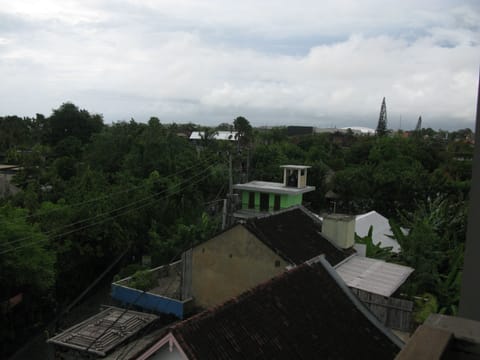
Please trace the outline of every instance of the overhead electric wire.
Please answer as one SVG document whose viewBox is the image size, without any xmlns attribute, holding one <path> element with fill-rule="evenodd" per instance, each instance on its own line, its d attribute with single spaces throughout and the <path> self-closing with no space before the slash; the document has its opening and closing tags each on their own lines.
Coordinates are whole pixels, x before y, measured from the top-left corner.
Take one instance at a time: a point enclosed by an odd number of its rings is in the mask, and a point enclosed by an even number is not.
<svg viewBox="0 0 480 360">
<path fill-rule="evenodd" d="M 137 210 L 150 205 L 156 201 L 162 199 L 159 198 L 137 207 L 128 210 L 124 212 L 110 217 L 97 222 L 80 227 L 64 233 L 53 236 L 46 236 L 48 237 L 39 241 L 52 240 L 59 237 L 65 236 L 78 231 L 94 226 L 115 218 L 126 214 L 132 211 Z M 32 245 L 32 243 L 27 243 L 29 244 L 19 246 L 15 248 L 0 252 L 0 255 L 22 248 Z M 165 199 L 174 195 L 178 194 L 182 189 L 177 190 L 179 191 L 174 192 L 163 197 Z M 188 184 L 185 188 L 189 186 L 188 185 L 197 183 L 203 180 L 208 177 L 208 175 L 192 183 Z M 111 212 L 117 211 L 117 209 Z M 155 196 L 159 194 L 155 194 Z"/>
<path fill-rule="evenodd" d="M 106 198 L 122 193 L 130 191 L 133 189 L 137 189 L 143 187 L 145 187 L 149 184 L 145 184 L 119 192 L 100 197 L 83 202 L 70 205 L 67 205 L 67 207 L 79 206 L 80 205 Z M 104 214 L 101 214 L 85 220 L 81 220 L 77 222 L 61 226 L 60 228 L 52 230 L 46 233 L 48 237 L 52 233 L 61 229 L 67 228 L 103 215 Z M 172 177 L 187 170 L 189 170 L 197 166 L 204 166 L 201 164 L 197 164 L 193 166 L 183 170 L 174 174 L 171 174 L 156 181 L 162 180 L 166 178 Z M 7 244 L 0 244 L 0 245 L 7 246 L 32 238 L 32 236 L 28 236 L 12 241 Z M 41 214 L 42 215 L 46 214 L 52 211 L 62 210 L 64 209 L 53 209 L 48 211 Z M 25 217 L 25 219 L 35 216 L 39 214 L 33 214 Z M 202 172 L 206 170 L 203 168 Z M 212 165 L 207 168 L 213 167 Z M 119 210 L 116 209 L 112 211 Z M 195 174 L 195 176 L 199 174 Z"/>
<path fill-rule="evenodd" d="M 132 211 L 137 210 L 150 205 L 156 201 L 162 199 L 159 198 L 134 208 L 115 215 L 94 223 L 74 229 L 65 233 L 59 234 L 52 236 L 48 235 L 45 239 L 41 239 L 40 241 L 52 240 L 60 237 L 65 236 L 78 231 L 94 226 L 115 218 L 126 214 Z M 0 252 L 0 256 L 1 255 L 32 245 L 32 242 L 27 244 L 23 245 L 10 249 Z M 207 175 L 191 183 L 189 178 L 188 184 L 184 188 L 197 183 L 207 178 L 209 175 Z M 178 189 L 178 190 L 167 195 L 161 198 L 165 199 L 177 194 L 184 189 Z M 126 207 L 126 206 L 112 210 L 107 213 L 112 213 L 117 211 Z M 166 189 L 166 190 L 153 195 L 148 198 L 151 198 L 171 189 Z M 88 220 L 98 217 L 99 216 L 95 216 Z M 192 178 L 196 177 L 198 174 L 192 177 Z M 7 246 L 12 243 L 11 241 Z M 214 166 L 214 164 L 210 166 Z M 137 203 L 138 201 L 134 202 Z"/>
<path fill-rule="evenodd" d="M 116 192 L 80 202 L 71 204 L 65 204 L 65 206 L 70 208 L 78 206 L 83 205 L 103 199 L 107 199 L 114 196 L 132 191 L 148 186 L 150 184 L 144 184 L 136 186 Z M 176 172 L 177 173 L 170 174 L 158 179 L 153 181 L 153 183 L 163 180 L 163 179 L 173 177 L 183 173 L 194 168 L 201 167 L 205 165 L 202 163 L 210 163 L 213 158 L 207 158 L 200 161 L 200 162 Z M 37 216 L 42 216 L 49 213 L 59 211 L 65 209 L 54 208 L 56 209 L 51 209 L 47 210 L 37 213 L 28 215 L 23 218 L 27 219 Z"/>
<path fill-rule="evenodd" d="M 62 226 L 56 229 L 50 231 L 45 235 L 49 236 L 59 230 L 68 228 L 88 221 L 92 220 L 101 216 L 106 215 L 127 208 L 136 204 L 137 203 L 147 200 L 152 197 L 159 195 L 172 189 L 182 185 L 190 182 L 190 180 L 207 171 L 212 167 L 217 164 L 213 164 L 208 167 L 200 171 L 200 173 L 196 174 L 189 178 L 173 186 L 170 189 L 168 188 L 161 191 L 153 194 L 141 199 L 135 201 L 131 203 L 115 209 L 101 213 L 91 217 L 84 219 L 68 224 Z M 7 246 L 33 238 L 32 236 L 28 236 L 23 238 L 18 239 L 1 245 Z"/>
</svg>

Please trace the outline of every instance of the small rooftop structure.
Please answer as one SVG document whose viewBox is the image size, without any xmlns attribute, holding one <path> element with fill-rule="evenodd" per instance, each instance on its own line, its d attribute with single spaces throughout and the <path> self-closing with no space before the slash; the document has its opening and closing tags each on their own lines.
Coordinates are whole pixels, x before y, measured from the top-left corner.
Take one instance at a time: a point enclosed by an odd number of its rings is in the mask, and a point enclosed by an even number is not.
<svg viewBox="0 0 480 360">
<path fill-rule="evenodd" d="M 233 215 L 237 218 L 247 218 L 258 215 L 259 212 L 273 212 L 296 205 L 301 205 L 303 200 L 303 194 L 315 190 L 315 186 L 307 186 L 307 170 L 312 167 L 304 165 L 282 165 L 283 173 L 283 183 L 276 182 L 256 181 L 240 184 L 234 184 L 233 189 L 242 191 L 241 202 L 241 209 Z"/>
<path fill-rule="evenodd" d="M 234 131 L 215 131 L 212 138 L 216 140 L 231 141 L 237 141 L 238 139 L 238 132 Z M 204 139 L 205 133 L 204 131 L 193 131 L 188 139 L 193 140 L 200 140 Z"/>
<path fill-rule="evenodd" d="M 118 345 L 137 333 L 158 318 L 156 315 L 112 307 L 108 307 L 103 311 L 88 319 L 47 340 L 47 342 L 55 345 L 68 351 L 68 349 L 103 357 Z"/>
<path fill-rule="evenodd" d="M 409 267 L 386 262 L 381 260 L 357 256 L 353 256 L 338 266 L 336 270 L 345 283 L 350 287 L 362 290 L 375 294 L 389 297 L 403 284 L 414 269 Z"/>
<path fill-rule="evenodd" d="M 138 358 L 140 360 L 170 358 L 175 355 L 179 358 L 194 359 L 247 359 L 254 358 L 277 359 L 316 359 L 320 358 L 339 359 L 392 359 L 404 344 L 379 322 L 348 289 L 325 259 L 320 258 L 318 263 L 299 266 L 249 290 L 219 306 L 203 312 L 172 327 L 169 333 Z"/>
</svg>

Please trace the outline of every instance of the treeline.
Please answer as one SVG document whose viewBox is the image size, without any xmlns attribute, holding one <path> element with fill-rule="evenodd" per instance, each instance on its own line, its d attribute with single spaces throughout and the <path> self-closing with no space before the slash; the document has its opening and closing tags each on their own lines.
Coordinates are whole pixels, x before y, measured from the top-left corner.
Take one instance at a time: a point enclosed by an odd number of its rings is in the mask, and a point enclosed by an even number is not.
<svg viewBox="0 0 480 360">
<path fill-rule="evenodd" d="M 35 329 L 39 330 L 77 296 L 125 251 L 122 264 L 137 263 L 145 255 L 150 255 L 153 266 L 170 261 L 190 244 L 210 236 L 219 229 L 218 216 L 210 216 L 213 204 L 206 204 L 220 197 L 219 189 L 227 182 L 228 163 L 223 149 L 198 151 L 186 138 L 177 135 L 184 130 L 178 125 L 162 125 L 158 119 L 152 118 L 146 125 L 133 121 L 104 126 L 101 116 L 91 114 L 68 103 L 53 111 L 51 117 L 38 116 L 34 119 L 0 118 L 0 152 L 4 154 L 4 162 L 19 165 L 21 169 L 13 180 L 21 191 L 14 196 L 2 200 L 0 211 L 0 303 L 0 333 L 2 358 L 30 336 Z"/>
<path fill-rule="evenodd" d="M 158 118 L 152 118 L 145 124 L 132 121 L 105 125 L 101 116 L 77 108 L 74 104 L 67 103 L 54 110 L 49 117 L 21 118 L 13 116 L 0 118 L 0 151 L 5 163 L 18 164 L 21 168 L 14 180 L 21 191 L 14 196 L 1 200 L 0 215 L 0 275 L 1 287 L 0 337 L 2 341 L 2 356 L 10 352 L 33 331 L 40 328 L 83 290 L 111 263 L 124 253 L 123 265 L 138 263 L 144 254 L 151 256 L 153 266 L 170 261 L 189 245 L 207 238 L 220 229 L 219 199 L 224 198 L 228 188 L 228 157 L 232 157 L 233 182 L 241 182 L 256 179 L 281 181 L 280 164 L 306 164 L 311 166 L 308 182 L 317 189 L 305 197 L 306 205 L 316 212 L 330 211 L 335 203 L 336 211 L 355 214 L 375 210 L 393 219 L 395 229 L 400 226 L 410 229 L 410 234 L 396 233 L 403 250 L 399 257 L 377 250 L 377 255 L 417 268 L 405 292 L 433 300 L 429 304 L 434 310 L 455 311 L 461 268 L 473 149 L 469 129 L 449 133 L 427 129 L 381 136 L 358 136 L 351 132 L 289 137 L 285 128 L 253 129 L 247 119 L 239 117 L 230 123 L 223 123 L 214 129 L 191 124 L 162 124 Z M 239 141 L 214 141 L 215 130 L 235 130 L 239 132 Z M 203 130 L 203 136 L 196 144 L 187 138 L 192 130 Z M 23 299 L 14 306 L 10 304 L 20 293 Z"/>
</svg>

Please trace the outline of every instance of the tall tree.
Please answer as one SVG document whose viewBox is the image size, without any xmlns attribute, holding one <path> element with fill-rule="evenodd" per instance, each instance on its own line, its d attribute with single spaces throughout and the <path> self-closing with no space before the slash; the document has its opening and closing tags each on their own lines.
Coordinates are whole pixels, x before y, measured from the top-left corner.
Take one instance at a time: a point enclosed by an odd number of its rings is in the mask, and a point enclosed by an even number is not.
<svg viewBox="0 0 480 360">
<path fill-rule="evenodd" d="M 423 117 L 419 116 L 416 127 L 415 126 L 415 131 L 417 132 L 421 130 L 422 126 L 422 118 Z"/>
<path fill-rule="evenodd" d="M 251 142 L 252 138 L 253 130 L 251 125 L 249 121 L 245 118 L 241 116 L 240 116 L 233 120 L 234 129 L 238 132 L 238 140 L 241 146 L 247 145 Z"/>
<path fill-rule="evenodd" d="M 103 127 L 103 120 L 101 115 L 96 114 L 92 115 L 86 110 L 81 110 L 72 103 L 63 103 L 58 109 L 53 110 L 52 114 L 48 119 L 48 140 L 50 144 L 55 145 L 63 139 L 69 136 L 77 137 L 83 144 L 89 141 L 91 135 L 101 131 Z"/>
<path fill-rule="evenodd" d="M 387 117 L 386 106 L 385 97 L 384 97 L 382 102 L 381 107 L 379 118 L 376 130 L 376 134 L 380 136 L 383 136 L 387 134 Z"/>
</svg>

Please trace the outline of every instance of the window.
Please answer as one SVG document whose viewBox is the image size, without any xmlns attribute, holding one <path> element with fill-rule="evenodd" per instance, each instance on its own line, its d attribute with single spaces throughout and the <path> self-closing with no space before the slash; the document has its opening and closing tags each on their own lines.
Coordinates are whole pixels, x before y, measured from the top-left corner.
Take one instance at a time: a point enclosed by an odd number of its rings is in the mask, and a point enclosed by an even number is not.
<svg viewBox="0 0 480 360">
<path fill-rule="evenodd" d="M 251 209 L 253 209 L 255 206 L 255 193 L 253 192 L 249 192 L 248 208 Z"/>
<path fill-rule="evenodd" d="M 269 209 L 269 194 L 265 193 L 261 193 L 260 196 L 260 211 L 268 211 Z"/>
<path fill-rule="evenodd" d="M 280 210 L 280 208 L 281 200 L 280 195 L 275 195 L 274 202 L 274 209 L 275 211 Z"/>
</svg>

